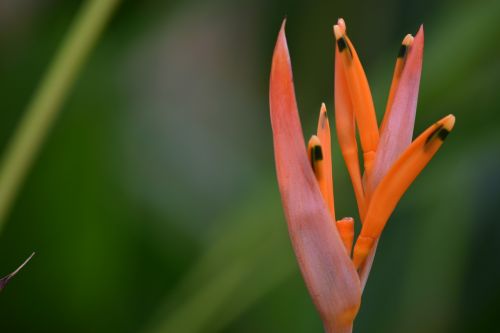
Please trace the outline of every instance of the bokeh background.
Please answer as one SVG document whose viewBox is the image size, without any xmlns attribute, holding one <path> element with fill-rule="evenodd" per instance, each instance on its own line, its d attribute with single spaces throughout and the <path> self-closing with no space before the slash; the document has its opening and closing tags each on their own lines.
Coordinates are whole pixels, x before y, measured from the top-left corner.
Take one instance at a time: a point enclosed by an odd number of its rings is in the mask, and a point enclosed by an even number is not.
<svg viewBox="0 0 500 333">
<path fill-rule="evenodd" d="M 500 193 L 500 1 L 406 1 L 382 0 L 374 2 L 344 1 L 142 1 L 123 1 L 76 81 L 50 134 L 19 195 L 0 238 L 0 275 L 9 273 L 33 251 L 38 254 L 0 295 L 0 332 L 104 332 L 185 333 L 208 332 L 321 332 L 322 328 L 299 273 L 288 238 L 276 184 L 268 106 L 268 78 L 275 39 L 283 17 L 288 16 L 287 31 L 305 136 L 313 132 L 321 101 L 333 108 L 333 48 L 332 25 L 343 16 L 367 72 L 378 111 L 384 109 L 398 47 L 405 33 L 414 33 L 424 22 L 426 43 L 416 133 L 446 114 L 455 113 L 458 125 L 444 146 L 401 201 L 383 235 L 354 332 L 497 332 L 500 307 L 500 222 L 498 216 Z M 60 0 L 0 0 L 0 148 L 4 150 L 45 71 L 83 1 Z M 333 144 L 337 216 L 357 216 L 354 198 L 338 146 Z"/>
</svg>

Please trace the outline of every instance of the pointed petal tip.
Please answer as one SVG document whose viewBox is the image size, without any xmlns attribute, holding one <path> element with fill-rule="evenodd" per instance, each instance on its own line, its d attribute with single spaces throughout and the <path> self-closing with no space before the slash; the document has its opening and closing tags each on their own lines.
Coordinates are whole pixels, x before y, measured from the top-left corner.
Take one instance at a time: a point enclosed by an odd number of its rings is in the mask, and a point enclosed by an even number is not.
<svg viewBox="0 0 500 333">
<path fill-rule="evenodd" d="M 326 113 L 327 111 L 326 106 L 324 102 L 323 101 L 320 108 L 320 112 L 322 113 Z"/>
<path fill-rule="evenodd" d="M 291 65 L 290 57 L 285 32 L 286 17 L 282 24 L 278 35 L 273 53 L 271 71 L 271 83 L 270 92 L 274 91 L 274 85 L 281 86 L 282 80 L 292 80 Z"/>
<path fill-rule="evenodd" d="M 287 18 L 285 17 L 282 22 L 278 35 L 278 41 L 282 40 L 282 38 L 285 42 L 286 45 L 286 37 L 285 30 Z"/>
<path fill-rule="evenodd" d="M 282 22 L 282 24 L 280 30 L 280 34 L 283 33 L 284 35 L 286 25 L 287 17 L 285 16 Z"/>
<path fill-rule="evenodd" d="M 327 113 L 327 109 L 325 104 L 324 101 L 321 105 L 320 109 L 318 122 L 317 135 L 322 138 L 325 142 L 325 144 L 329 144 L 326 142 L 330 142 L 330 128 Z M 327 129 L 328 133 L 323 132 Z M 328 139 L 327 139 L 325 135 L 326 135 L 327 133 Z"/>
<path fill-rule="evenodd" d="M 415 40 L 417 38 L 422 38 L 423 41 L 424 37 L 424 27 L 422 23 L 419 27 L 419 28 L 415 36 Z"/>
</svg>

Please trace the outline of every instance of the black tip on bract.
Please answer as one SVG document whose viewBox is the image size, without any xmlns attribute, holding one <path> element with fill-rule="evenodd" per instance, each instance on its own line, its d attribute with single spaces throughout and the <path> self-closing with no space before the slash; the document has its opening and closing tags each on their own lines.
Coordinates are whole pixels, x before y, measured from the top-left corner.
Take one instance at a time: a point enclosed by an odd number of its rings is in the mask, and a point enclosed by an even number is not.
<svg viewBox="0 0 500 333">
<path fill-rule="evenodd" d="M 15 275 L 31 260 L 35 253 L 33 252 L 15 271 L 0 279 L 0 291 L 4 289 L 4 288 Z"/>
<path fill-rule="evenodd" d="M 446 139 L 450 132 L 450 131 L 444 128 L 443 128 L 437 133 L 437 137 L 443 141 Z"/>
<path fill-rule="evenodd" d="M 426 140 L 426 144 L 431 142 L 435 139 L 439 139 L 439 140 L 443 141 L 446 139 L 450 132 L 450 130 L 446 129 L 441 123 L 428 137 Z"/>
<path fill-rule="evenodd" d="M 314 146 L 313 149 L 312 153 L 312 157 L 313 161 L 318 161 L 323 160 L 323 155 L 321 146 Z"/>
<path fill-rule="evenodd" d="M 432 141 L 436 138 L 437 134 L 443 127 L 442 125 L 439 125 L 431 132 L 426 140 L 426 144 L 427 144 Z"/>
<path fill-rule="evenodd" d="M 344 38 L 342 37 L 337 40 L 337 44 L 339 49 L 339 52 L 343 52 L 342 51 L 347 48 L 347 44 Z"/>
<path fill-rule="evenodd" d="M 408 48 L 407 46 L 403 44 L 403 46 L 402 44 L 399 50 L 398 55 L 397 57 L 400 58 L 404 58 L 407 52 L 407 48 Z"/>
</svg>

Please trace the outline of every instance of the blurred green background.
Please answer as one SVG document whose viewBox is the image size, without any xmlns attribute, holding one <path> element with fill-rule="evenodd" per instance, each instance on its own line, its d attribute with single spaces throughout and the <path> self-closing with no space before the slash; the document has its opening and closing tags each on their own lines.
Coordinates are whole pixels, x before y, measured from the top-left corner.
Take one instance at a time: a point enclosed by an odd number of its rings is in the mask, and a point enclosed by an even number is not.
<svg viewBox="0 0 500 333">
<path fill-rule="evenodd" d="M 441 150 L 401 201 L 384 233 L 355 326 L 355 332 L 497 332 L 500 307 L 500 223 L 497 212 L 500 200 L 500 78 L 500 1 L 322 1 L 123 1 L 89 58 L 20 193 L 0 238 L 0 276 L 9 273 L 34 250 L 38 254 L 0 295 L 0 332 L 285 332 L 321 332 L 322 327 L 300 276 L 288 239 L 276 183 L 268 105 L 268 79 L 272 51 L 282 19 L 287 16 L 287 33 L 305 135 L 312 134 L 321 101 L 333 108 L 333 48 L 332 25 L 343 16 L 370 80 L 377 110 L 384 109 L 395 59 L 402 38 L 424 22 L 426 43 L 416 133 L 448 113 L 457 115 L 457 127 Z M 1 0 L 0 5 L 0 146 L 3 152 L 46 69 L 83 2 L 55 0 Z M 337 216 L 356 215 L 355 201 L 337 144 L 333 145 Z"/>
</svg>

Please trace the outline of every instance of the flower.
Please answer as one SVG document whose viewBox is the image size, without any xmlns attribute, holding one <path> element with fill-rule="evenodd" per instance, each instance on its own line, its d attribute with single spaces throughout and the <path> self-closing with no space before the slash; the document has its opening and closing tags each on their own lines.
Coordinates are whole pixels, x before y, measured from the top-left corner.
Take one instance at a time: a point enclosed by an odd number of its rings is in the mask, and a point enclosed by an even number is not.
<svg viewBox="0 0 500 333">
<path fill-rule="evenodd" d="M 395 207 L 409 186 L 438 150 L 446 137 L 453 128 L 455 119 L 453 115 L 448 115 L 431 126 L 411 143 L 414 125 L 423 55 L 424 34 L 421 26 L 415 37 L 408 35 L 404 38 L 397 59 L 384 118 L 379 128 L 369 86 L 362 66 L 353 45 L 347 36 L 345 22 L 340 18 L 334 28 L 336 44 L 335 59 L 335 117 L 338 142 L 349 173 L 355 194 L 362 226 L 353 249 L 354 231 L 354 220 L 351 216 L 337 221 L 335 216 L 331 152 L 330 126 L 325 105 L 321 105 L 317 133 L 310 138 L 306 149 L 296 102 L 290 58 L 286 41 L 284 20 L 278 36 L 273 56 L 270 78 L 270 110 L 277 176 L 282 202 L 292 244 L 306 285 L 323 322 L 326 332 L 351 332 L 353 321 L 358 311 L 362 292 L 369 274 L 380 235 Z M 359 162 L 355 128 L 358 129 L 363 156 L 363 174 Z"/>
</svg>

